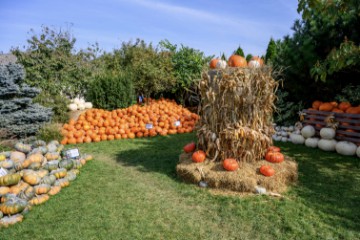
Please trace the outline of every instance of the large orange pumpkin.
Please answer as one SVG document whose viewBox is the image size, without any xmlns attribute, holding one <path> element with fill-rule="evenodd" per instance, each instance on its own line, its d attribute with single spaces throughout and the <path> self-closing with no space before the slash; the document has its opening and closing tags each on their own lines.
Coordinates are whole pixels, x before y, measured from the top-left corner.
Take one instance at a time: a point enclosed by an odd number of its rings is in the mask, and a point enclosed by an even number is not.
<svg viewBox="0 0 360 240">
<path fill-rule="evenodd" d="M 193 162 L 200 163 L 200 162 L 204 162 L 206 158 L 206 155 L 204 151 L 200 150 L 197 151 L 196 151 L 192 154 L 192 158 Z"/>
<path fill-rule="evenodd" d="M 343 111 L 345 111 L 352 106 L 351 105 L 349 102 L 341 102 L 338 106 L 338 108 L 342 110 Z"/>
<path fill-rule="evenodd" d="M 239 165 L 236 159 L 232 158 L 228 158 L 223 161 L 223 166 L 225 170 L 230 171 L 236 171 L 239 167 Z"/>
<path fill-rule="evenodd" d="M 324 103 L 323 103 L 319 106 L 319 110 L 322 111 L 332 111 L 332 110 L 334 107 L 334 105 L 328 102 Z"/>
<path fill-rule="evenodd" d="M 269 177 L 274 175 L 275 174 L 275 170 L 270 166 L 266 165 L 262 165 L 259 170 L 261 174 L 263 174 L 265 176 Z"/>
<path fill-rule="evenodd" d="M 228 65 L 231 67 L 247 67 L 247 62 L 245 58 L 241 56 L 237 55 L 234 55 L 230 56 L 230 57 L 228 61 Z"/>
<path fill-rule="evenodd" d="M 268 161 L 274 163 L 280 163 L 284 161 L 284 155 L 282 153 L 273 151 L 270 151 L 266 154 L 265 159 Z"/>
<path fill-rule="evenodd" d="M 215 69 L 217 64 L 219 60 L 218 58 L 215 58 L 211 60 L 209 66 L 210 64 L 210 68 L 212 69 Z"/>
<path fill-rule="evenodd" d="M 183 148 L 183 150 L 187 153 L 193 152 L 195 150 L 196 146 L 194 142 L 190 142 L 192 143 L 186 144 Z"/>
<path fill-rule="evenodd" d="M 320 106 L 322 103 L 321 101 L 315 100 L 312 104 L 312 108 L 316 110 L 318 110 Z"/>
</svg>

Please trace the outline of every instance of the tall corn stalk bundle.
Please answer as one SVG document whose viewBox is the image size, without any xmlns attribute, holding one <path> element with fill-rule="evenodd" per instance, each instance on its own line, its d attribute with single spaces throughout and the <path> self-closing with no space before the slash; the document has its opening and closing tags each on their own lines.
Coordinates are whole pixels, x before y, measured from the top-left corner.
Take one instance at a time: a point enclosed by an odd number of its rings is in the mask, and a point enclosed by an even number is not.
<svg viewBox="0 0 360 240">
<path fill-rule="evenodd" d="M 200 120 L 197 126 L 197 132 L 199 147 L 205 151 L 208 157 L 214 161 L 220 161 L 226 158 L 235 158 L 239 161 L 253 162 L 262 159 L 265 154 L 266 149 L 272 144 L 272 140 L 271 136 L 274 131 L 272 123 L 272 116 L 274 108 L 275 92 L 278 84 L 272 77 L 272 70 L 268 67 L 262 67 L 260 68 L 229 68 L 222 70 L 212 70 L 207 73 L 203 73 L 199 86 L 201 97 L 201 102 L 199 108 Z"/>
</svg>

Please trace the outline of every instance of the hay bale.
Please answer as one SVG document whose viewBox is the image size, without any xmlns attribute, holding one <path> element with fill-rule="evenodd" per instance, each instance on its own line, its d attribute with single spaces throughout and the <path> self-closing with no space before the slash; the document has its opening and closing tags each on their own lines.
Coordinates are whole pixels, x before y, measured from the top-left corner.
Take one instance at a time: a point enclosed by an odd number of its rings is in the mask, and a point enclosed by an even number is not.
<svg viewBox="0 0 360 240">
<path fill-rule="evenodd" d="M 274 132 L 272 118 L 274 108 L 275 92 L 278 84 L 272 77 L 272 70 L 268 67 L 262 67 L 260 68 L 229 68 L 222 70 L 212 70 L 203 74 L 199 86 L 201 97 L 201 102 L 199 106 L 199 114 L 201 118 L 197 126 L 197 133 L 199 148 L 203 149 L 212 160 L 219 161 L 230 157 L 235 158 L 241 162 L 252 162 L 259 161 L 265 154 L 266 149 L 272 144 L 272 140 L 271 136 Z"/>
<path fill-rule="evenodd" d="M 290 158 L 286 156 L 284 162 L 276 164 L 271 163 L 264 160 L 258 161 L 255 163 L 241 162 L 238 170 L 233 172 L 229 172 L 223 169 L 221 162 L 210 161 L 208 158 L 204 163 L 194 163 L 191 159 L 191 154 L 184 153 L 180 155 L 179 162 L 176 168 L 177 173 L 185 182 L 197 184 L 201 181 L 207 182 L 209 187 L 240 192 L 254 192 L 256 186 L 264 187 L 269 191 L 280 192 L 284 192 L 288 185 L 295 183 L 297 180 L 297 163 Z M 273 167 L 276 173 L 271 177 L 266 177 L 259 173 L 259 169 L 261 165 L 269 165 Z"/>
</svg>

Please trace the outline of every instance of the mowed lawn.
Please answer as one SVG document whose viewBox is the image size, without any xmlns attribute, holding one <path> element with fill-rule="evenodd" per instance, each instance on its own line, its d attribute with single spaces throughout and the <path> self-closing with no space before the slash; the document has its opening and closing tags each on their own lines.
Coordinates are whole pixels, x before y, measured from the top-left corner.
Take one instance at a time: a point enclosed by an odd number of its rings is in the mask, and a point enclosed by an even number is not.
<svg viewBox="0 0 360 240">
<path fill-rule="evenodd" d="M 25 217 L 23 222 L 5 229 L 0 229 L 0 240 L 31 239 L 204 239 L 360 239 L 360 159 L 355 157 L 344 157 L 337 154 L 286 143 L 278 143 L 285 153 L 295 158 L 299 165 L 299 182 L 286 193 L 284 199 L 258 195 L 242 196 L 233 195 L 227 196 L 213 194 L 207 189 L 184 183 L 176 176 L 175 168 L 184 144 L 195 139 L 195 134 L 183 134 L 181 135 L 141 139 L 113 141 L 79 145 L 81 152 L 94 154 L 95 159 L 82 168 L 80 176 L 67 188 L 63 189 L 59 195 L 53 197 L 46 203 L 34 208 Z"/>
</svg>

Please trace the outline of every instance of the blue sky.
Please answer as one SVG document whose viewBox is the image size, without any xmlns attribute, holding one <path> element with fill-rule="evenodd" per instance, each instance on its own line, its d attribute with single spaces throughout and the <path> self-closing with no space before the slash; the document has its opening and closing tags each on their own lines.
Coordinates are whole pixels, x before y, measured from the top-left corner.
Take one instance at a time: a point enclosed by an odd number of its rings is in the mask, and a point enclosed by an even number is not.
<svg viewBox="0 0 360 240">
<path fill-rule="evenodd" d="M 223 52 L 229 56 L 240 44 L 246 54 L 260 55 L 264 54 L 270 37 L 277 39 L 292 33 L 291 28 L 295 20 L 301 18 L 296 11 L 297 5 L 297 0 L 226 0 L 221 1 L 203 0 L 185 0 L 181 1 L 167 0 L 63 0 L 59 1 L 43 0 L 0 0 L 0 52 L 6 53 L 13 47 L 26 45 L 26 39 L 30 37 L 29 30 L 33 29 L 39 34 L 42 25 L 66 28 L 67 24 L 72 24 L 71 30 L 77 39 L 76 48 L 78 49 L 87 47 L 91 43 L 98 42 L 102 49 L 109 51 L 119 47 L 123 41 L 134 40 L 140 38 L 156 45 L 161 39 L 166 39 L 175 44 L 181 44 L 201 50 L 207 55 L 214 55 L 218 56 Z"/>
</svg>

